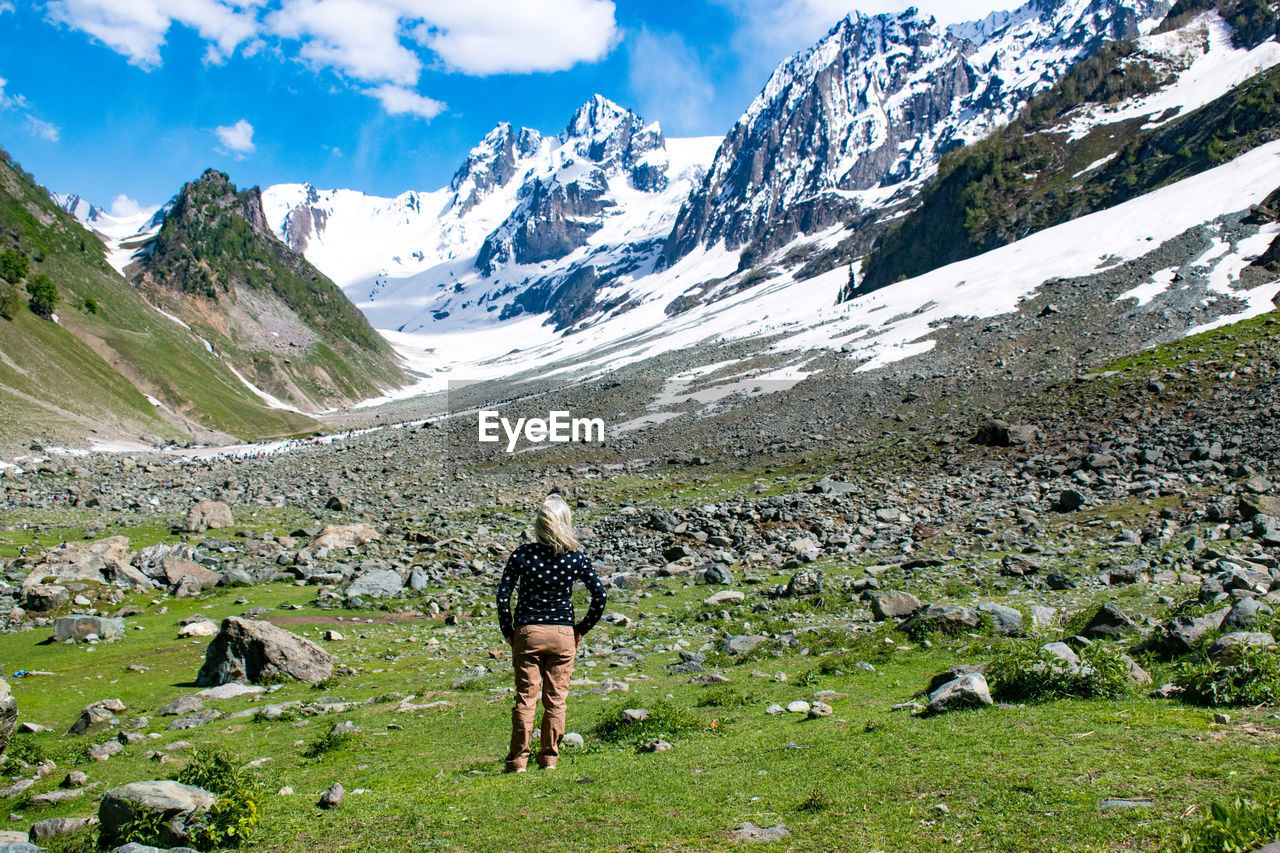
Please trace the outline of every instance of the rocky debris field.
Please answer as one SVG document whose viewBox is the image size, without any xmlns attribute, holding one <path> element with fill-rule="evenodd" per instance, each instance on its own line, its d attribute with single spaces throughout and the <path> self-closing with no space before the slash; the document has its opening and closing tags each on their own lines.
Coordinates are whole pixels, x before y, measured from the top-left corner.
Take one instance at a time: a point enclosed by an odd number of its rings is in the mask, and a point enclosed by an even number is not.
<svg viewBox="0 0 1280 853">
<path fill-rule="evenodd" d="M 991 332 L 1048 359 L 1016 375 L 976 363 L 1000 353 L 943 339 L 931 366 L 861 375 L 834 370 L 665 432 L 510 456 L 468 446 L 466 418 L 400 425 L 263 457 L 184 460 L 160 453 L 32 456 L 0 471 L 1 646 L 15 713 L 0 792 L 29 843 L 229 843 L 226 828 L 243 818 L 259 849 L 290 850 L 316 842 L 396 851 L 423 839 L 442 849 L 489 849 L 533 837 L 541 850 L 657 843 L 712 849 L 746 843 L 818 850 L 856 830 L 872 850 L 956 844 L 1006 850 L 1011 832 L 1047 849 L 1068 836 L 1087 846 L 1167 847 L 1198 828 L 1202 806 L 1225 796 L 1255 796 L 1272 771 L 1280 674 L 1273 609 L 1280 599 L 1280 479 L 1275 314 L 1114 360 L 1076 362 L 1055 342 L 1070 330 L 1037 322 L 1046 306 L 1029 305 Z M 532 507 L 552 487 L 571 500 L 586 548 L 611 593 L 605 618 L 581 649 L 560 776 L 532 776 L 526 789 L 499 774 L 510 685 L 506 654 L 493 622 L 492 589 L 507 554 L 528 537 Z M 638 378 L 599 391 L 622 412 L 662 384 Z M 588 387 L 552 390 L 552 403 L 573 407 Z"/>
</svg>

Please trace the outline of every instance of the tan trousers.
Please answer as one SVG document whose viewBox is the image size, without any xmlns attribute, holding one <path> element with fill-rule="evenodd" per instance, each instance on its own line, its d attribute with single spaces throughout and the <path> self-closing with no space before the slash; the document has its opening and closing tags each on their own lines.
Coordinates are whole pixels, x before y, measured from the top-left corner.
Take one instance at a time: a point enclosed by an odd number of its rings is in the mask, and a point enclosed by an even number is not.
<svg viewBox="0 0 1280 853">
<path fill-rule="evenodd" d="M 517 629 L 512 640 L 513 663 L 516 695 L 512 713 L 512 729 L 509 752 L 506 757 L 506 770 L 513 771 L 525 768 L 529 760 L 534 717 L 540 689 L 544 708 L 541 727 L 541 745 L 537 760 L 540 767 L 554 767 L 558 759 L 559 745 L 565 730 L 566 698 L 576 655 L 576 646 L 572 627 L 557 625 L 526 625 Z"/>
</svg>

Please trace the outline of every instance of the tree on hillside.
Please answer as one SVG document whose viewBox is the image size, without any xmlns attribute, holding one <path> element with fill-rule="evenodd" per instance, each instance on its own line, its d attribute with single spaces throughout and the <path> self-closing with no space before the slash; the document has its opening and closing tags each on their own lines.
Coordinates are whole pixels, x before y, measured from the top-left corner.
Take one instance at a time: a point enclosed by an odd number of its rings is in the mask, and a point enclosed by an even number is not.
<svg viewBox="0 0 1280 853">
<path fill-rule="evenodd" d="M 29 263 L 27 258 L 11 248 L 0 252 L 0 277 L 12 284 L 18 284 L 29 273 Z"/>
<path fill-rule="evenodd" d="M 30 307 L 37 314 L 44 317 L 51 317 L 60 297 L 56 286 L 48 276 L 42 273 L 36 276 L 25 285 L 30 297 Z"/>
<path fill-rule="evenodd" d="M 23 304 L 22 298 L 16 288 L 8 286 L 4 286 L 0 288 L 0 316 L 8 320 L 13 320 L 21 309 Z"/>
</svg>

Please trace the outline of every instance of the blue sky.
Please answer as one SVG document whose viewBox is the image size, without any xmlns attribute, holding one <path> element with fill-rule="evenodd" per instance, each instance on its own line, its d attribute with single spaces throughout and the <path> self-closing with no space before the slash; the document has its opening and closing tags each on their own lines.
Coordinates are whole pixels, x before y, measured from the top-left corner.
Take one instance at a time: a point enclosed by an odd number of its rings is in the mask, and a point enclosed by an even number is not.
<svg viewBox="0 0 1280 853">
<path fill-rule="evenodd" d="M 54 192 L 75 192 L 102 206 L 158 205 L 209 166 L 227 171 L 239 186 L 308 181 L 322 188 L 345 187 L 383 195 L 442 187 L 470 148 L 499 120 L 558 133 L 576 107 L 597 91 L 661 124 L 667 136 L 721 135 L 732 125 L 781 59 L 815 41 L 854 7 L 870 13 L 900 11 L 911 4 L 894 0 L 448 0 L 0 0 L 0 145 Z M 976 18 L 995 8 L 1012 8 L 1017 0 L 921 0 L 915 4 L 945 23 Z"/>
</svg>

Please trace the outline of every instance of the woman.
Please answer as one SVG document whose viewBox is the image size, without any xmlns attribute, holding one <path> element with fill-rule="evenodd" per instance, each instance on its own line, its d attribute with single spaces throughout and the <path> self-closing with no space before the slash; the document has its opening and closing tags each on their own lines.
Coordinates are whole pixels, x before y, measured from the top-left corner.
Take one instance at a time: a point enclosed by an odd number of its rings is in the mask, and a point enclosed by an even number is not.
<svg viewBox="0 0 1280 853">
<path fill-rule="evenodd" d="M 551 494 L 542 502 L 533 527 L 537 541 L 520 546 L 509 559 L 497 589 L 497 606 L 500 629 L 512 648 L 516 696 L 512 712 L 512 731 L 505 772 L 524 772 L 528 763 L 533 722 L 539 691 L 544 704 L 538 765 L 545 770 L 555 768 L 565 727 L 565 700 L 580 639 L 600 620 L 606 601 L 606 591 L 574 535 L 570 508 L 559 495 Z M 582 581 L 591 593 L 591 602 L 585 617 L 575 624 L 571 597 L 575 581 Z M 509 599 L 518 584 L 519 593 L 513 621 Z"/>
</svg>

